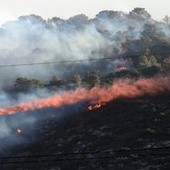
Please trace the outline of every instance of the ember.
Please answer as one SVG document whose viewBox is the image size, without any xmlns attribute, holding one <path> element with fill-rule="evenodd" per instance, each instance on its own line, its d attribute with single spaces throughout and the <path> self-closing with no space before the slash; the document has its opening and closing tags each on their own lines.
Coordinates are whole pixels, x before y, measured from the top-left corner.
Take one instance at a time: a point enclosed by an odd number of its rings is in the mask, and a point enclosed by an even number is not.
<svg viewBox="0 0 170 170">
<path fill-rule="evenodd" d="M 19 128 L 17 128 L 16 131 L 18 134 L 22 133 L 22 130 Z"/>
<path fill-rule="evenodd" d="M 105 105 L 105 103 L 103 102 L 100 102 L 93 104 L 89 106 L 87 110 L 92 111 L 90 110 L 95 110 Z"/>
</svg>

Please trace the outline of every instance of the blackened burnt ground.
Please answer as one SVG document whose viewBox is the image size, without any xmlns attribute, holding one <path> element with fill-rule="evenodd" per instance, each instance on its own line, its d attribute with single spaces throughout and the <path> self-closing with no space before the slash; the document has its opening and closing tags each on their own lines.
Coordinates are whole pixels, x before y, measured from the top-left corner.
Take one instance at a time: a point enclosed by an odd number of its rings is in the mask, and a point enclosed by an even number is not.
<svg viewBox="0 0 170 170">
<path fill-rule="evenodd" d="M 41 128 L 36 129 L 39 140 L 31 144 L 18 147 L 11 152 L 8 156 L 23 157 L 25 158 L 6 159 L 1 161 L 0 169 L 13 169 L 11 170 L 28 169 L 54 170 L 65 169 L 73 170 L 78 169 L 116 169 L 121 170 L 125 169 L 129 170 L 144 169 L 159 169 L 161 170 L 170 168 L 170 94 L 163 94 L 163 95 L 151 97 L 146 96 L 138 99 L 121 99 L 108 103 L 100 109 L 87 112 L 86 107 L 79 113 L 71 116 L 66 116 L 62 122 L 58 122 L 53 118 L 41 122 Z M 48 157 L 41 157 L 41 155 L 45 155 Z"/>
</svg>

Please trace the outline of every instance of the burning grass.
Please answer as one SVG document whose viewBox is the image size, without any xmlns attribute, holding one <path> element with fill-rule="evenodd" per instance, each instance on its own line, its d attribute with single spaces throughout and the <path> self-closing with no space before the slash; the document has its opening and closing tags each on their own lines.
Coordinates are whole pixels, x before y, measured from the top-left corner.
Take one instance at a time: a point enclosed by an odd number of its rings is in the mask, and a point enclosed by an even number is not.
<svg viewBox="0 0 170 170">
<path fill-rule="evenodd" d="M 161 76 L 157 76 L 157 77 L 147 79 L 143 78 L 134 81 L 126 79 L 122 79 L 115 82 L 109 87 L 99 87 L 97 86 L 91 89 L 79 88 L 73 91 L 65 92 L 62 94 L 56 94 L 47 98 L 41 99 L 34 101 L 29 102 L 7 107 L 8 108 L 1 108 L 0 111 L 0 115 L 3 115 L 14 114 L 18 112 L 27 112 L 25 111 L 40 109 L 53 107 L 55 108 L 60 107 L 65 105 L 69 105 L 84 101 L 89 101 L 90 103 L 94 103 L 93 105 L 88 107 L 89 110 L 100 108 L 103 104 L 112 100 L 115 100 L 119 98 L 134 98 L 139 97 L 145 95 L 154 95 L 162 93 L 169 92 L 170 90 L 170 76 L 166 76 L 162 77 Z"/>
</svg>

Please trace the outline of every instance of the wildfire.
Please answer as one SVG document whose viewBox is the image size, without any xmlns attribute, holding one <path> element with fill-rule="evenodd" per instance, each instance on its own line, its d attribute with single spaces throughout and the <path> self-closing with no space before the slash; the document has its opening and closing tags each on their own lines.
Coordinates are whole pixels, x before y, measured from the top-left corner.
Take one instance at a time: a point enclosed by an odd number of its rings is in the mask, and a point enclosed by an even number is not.
<svg viewBox="0 0 170 170">
<path fill-rule="evenodd" d="M 88 106 L 87 110 L 89 110 L 89 111 L 98 109 L 107 104 L 103 102 L 98 102 L 93 104 L 89 106 Z"/>
<path fill-rule="evenodd" d="M 161 76 L 158 77 L 151 78 L 149 79 L 141 78 L 135 81 L 130 80 L 126 79 L 119 80 L 115 82 L 109 87 L 99 87 L 97 86 L 89 90 L 84 88 L 79 88 L 73 91 L 66 92 L 62 94 L 57 94 L 53 95 L 50 97 L 42 99 L 39 99 L 31 102 L 23 103 L 17 105 L 11 106 L 4 108 L 0 108 L 0 115 L 5 115 L 14 114 L 20 112 L 24 112 L 33 110 L 53 107 L 55 108 L 67 105 L 75 104 L 79 102 L 86 101 L 92 102 L 97 101 L 101 101 L 92 105 L 88 107 L 88 110 L 91 110 L 99 108 L 109 101 L 118 99 L 119 98 L 134 98 L 142 96 L 147 94 L 148 95 L 154 95 L 165 92 L 170 92 L 170 76 L 160 77 Z"/>
</svg>

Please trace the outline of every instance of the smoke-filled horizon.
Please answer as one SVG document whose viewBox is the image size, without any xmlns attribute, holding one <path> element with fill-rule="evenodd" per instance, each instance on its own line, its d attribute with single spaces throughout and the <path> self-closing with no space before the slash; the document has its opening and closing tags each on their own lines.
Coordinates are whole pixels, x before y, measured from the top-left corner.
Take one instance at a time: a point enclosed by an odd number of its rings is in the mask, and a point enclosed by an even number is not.
<svg viewBox="0 0 170 170">
<path fill-rule="evenodd" d="M 135 40 L 140 38 L 146 24 L 156 24 L 157 31 L 165 34 L 165 36 L 170 37 L 169 29 L 165 23 L 154 21 L 149 13 L 143 9 L 131 11 L 129 14 L 115 11 L 101 11 L 95 18 L 91 19 L 84 15 L 78 15 L 65 20 L 55 17 L 49 20 L 45 20 L 39 16 L 32 15 L 28 16 L 22 16 L 16 21 L 9 21 L 0 28 L 0 55 L 1 65 L 29 63 L 40 62 L 74 60 L 90 59 L 108 57 L 113 57 L 114 62 L 114 56 L 126 53 L 122 45 L 122 44 L 128 40 Z M 54 75 L 65 76 L 70 76 L 70 71 L 68 65 L 63 66 L 57 65 L 41 65 L 37 66 L 18 67 L 16 68 L 11 67 L 5 68 L 0 68 L 0 88 L 2 89 L 13 84 L 17 77 L 29 77 L 38 78 L 47 81 Z M 107 63 L 102 72 L 109 72 L 113 65 L 112 61 Z M 91 65 L 90 60 L 79 65 L 82 65 L 95 68 L 100 66 L 96 64 Z M 79 68 L 78 72 L 83 72 L 85 71 Z"/>
</svg>

